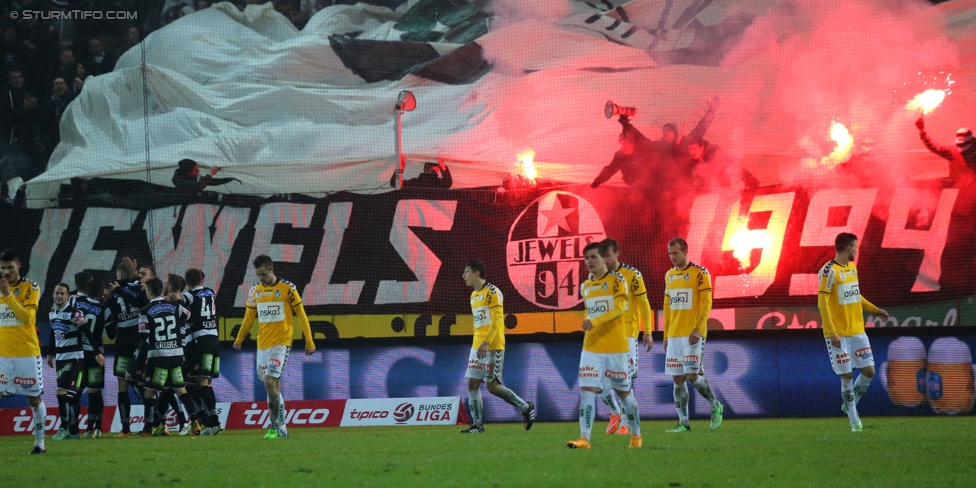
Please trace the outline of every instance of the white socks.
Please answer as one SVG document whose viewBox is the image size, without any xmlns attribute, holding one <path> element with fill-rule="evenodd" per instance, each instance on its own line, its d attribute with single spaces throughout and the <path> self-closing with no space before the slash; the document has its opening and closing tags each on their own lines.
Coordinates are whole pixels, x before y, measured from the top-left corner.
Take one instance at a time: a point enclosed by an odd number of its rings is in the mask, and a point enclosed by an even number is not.
<svg viewBox="0 0 976 488">
<path fill-rule="evenodd" d="M 608 406 L 612 415 L 621 415 L 621 409 L 616 400 L 613 390 L 609 390 L 608 392 L 600 396 L 600 397 L 604 404 Z"/>
<path fill-rule="evenodd" d="M 589 441 L 591 437 L 594 413 L 596 395 L 593 391 L 581 390 L 581 401 L 579 411 L 579 420 L 581 433 L 581 437 Z"/>
<path fill-rule="evenodd" d="M 34 433 L 35 441 L 34 445 L 43 449 L 45 448 L 45 431 L 46 407 L 42 399 L 38 406 L 31 406 L 34 416 Z"/>
<path fill-rule="evenodd" d="M 842 397 L 848 409 L 847 413 L 850 421 L 852 424 L 858 420 L 858 415 L 856 409 L 856 403 L 853 392 L 853 380 L 842 378 Z"/>
<path fill-rule="evenodd" d="M 273 395 L 268 394 L 267 398 L 268 398 L 269 415 L 270 425 L 271 428 L 279 428 L 279 414 L 282 410 L 282 405 L 280 402 L 280 395 Z"/>
<path fill-rule="evenodd" d="M 713 409 L 718 407 L 718 402 L 709 384 L 703 376 L 699 375 L 693 385 L 702 396 L 706 398 L 711 408 Z"/>
<path fill-rule="evenodd" d="M 862 396 L 866 393 L 873 378 L 874 377 L 868 377 L 861 373 L 854 382 L 853 388 L 853 392 L 854 398 L 855 403 L 859 402 Z"/>
<path fill-rule="evenodd" d="M 480 388 L 476 390 L 468 390 L 470 411 L 472 419 L 472 425 L 481 427 L 483 425 L 482 421 L 483 403 L 481 392 Z"/>
<path fill-rule="evenodd" d="M 683 380 L 680 384 L 674 384 L 673 397 L 674 395 L 675 406 L 679 416 L 679 423 L 688 427 L 689 423 L 688 405 L 689 399 L 689 393 L 686 386 L 686 384 Z"/>
<path fill-rule="evenodd" d="M 513 391 L 510 389 L 503 387 L 497 396 L 513 406 L 519 409 L 519 411 L 524 412 L 528 410 L 528 404 Z M 479 391 L 479 397 L 480 395 L 480 389 Z"/>
<path fill-rule="evenodd" d="M 277 422 L 279 431 L 287 435 L 286 414 L 285 404 L 284 401 L 283 396 L 279 391 L 278 395 L 278 409 Z"/>
<path fill-rule="evenodd" d="M 641 437 L 640 426 L 639 408 L 633 393 L 633 392 L 625 397 L 627 398 L 620 399 L 623 405 L 623 410 L 626 415 L 631 435 Z"/>
</svg>

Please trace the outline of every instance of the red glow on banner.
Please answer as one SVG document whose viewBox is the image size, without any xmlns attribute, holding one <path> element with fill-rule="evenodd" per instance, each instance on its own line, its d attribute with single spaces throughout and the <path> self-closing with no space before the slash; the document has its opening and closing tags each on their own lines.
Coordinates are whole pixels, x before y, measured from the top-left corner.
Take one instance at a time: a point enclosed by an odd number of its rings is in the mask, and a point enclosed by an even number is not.
<svg viewBox="0 0 976 488">
<path fill-rule="evenodd" d="M 767 233 L 763 231 L 750 231 L 746 225 L 742 225 L 739 229 L 732 234 L 728 241 L 729 247 L 731 247 L 733 256 L 740 262 L 742 269 L 748 269 L 751 265 L 751 255 L 753 249 L 762 249 L 768 246 L 769 242 L 769 237 Z"/>
<path fill-rule="evenodd" d="M 809 158 L 805 160 L 811 168 L 818 164 L 828 168 L 832 168 L 839 164 L 846 162 L 851 158 L 851 154 L 854 144 L 854 139 L 845 125 L 839 122 L 833 121 L 830 126 L 828 134 L 830 140 L 834 142 L 835 146 L 830 154 L 819 159 Z"/>
<path fill-rule="evenodd" d="M 518 173 L 525 178 L 533 183 L 534 183 L 537 175 L 533 161 L 535 154 L 534 150 L 529 149 L 517 155 L 517 161 L 516 165 L 518 169 Z"/>
</svg>

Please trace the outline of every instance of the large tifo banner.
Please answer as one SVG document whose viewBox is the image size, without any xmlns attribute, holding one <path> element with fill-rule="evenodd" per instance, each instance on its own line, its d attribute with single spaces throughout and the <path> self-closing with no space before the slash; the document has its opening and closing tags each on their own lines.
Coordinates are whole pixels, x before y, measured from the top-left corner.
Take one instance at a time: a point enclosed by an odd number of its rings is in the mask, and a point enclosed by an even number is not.
<svg viewBox="0 0 976 488">
<path fill-rule="evenodd" d="M 72 283 L 74 274 L 85 269 L 107 280 L 114 280 L 114 267 L 126 256 L 154 264 L 161 275 L 197 267 L 206 273 L 206 284 L 216 289 L 222 339 L 230 339 L 243 314 L 243 297 L 256 280 L 250 262 L 263 253 L 275 259 L 275 273 L 297 285 L 319 337 L 390 337 L 471 334 L 469 292 L 460 276 L 467 261 L 480 258 L 487 264 L 488 280 L 504 292 L 509 333 L 559 333 L 579 330 L 581 303 L 578 288 L 587 275 L 582 252 L 585 244 L 611 236 L 621 243 L 621 260 L 642 271 L 653 308 L 661 308 L 665 272 L 670 266 L 666 242 L 675 235 L 687 238 L 689 259 L 710 269 L 715 300 L 712 328 L 729 329 L 819 328 L 820 319 L 816 309 L 817 271 L 834 256 L 833 239 L 839 232 L 852 232 L 860 238 L 857 256 L 861 294 L 894 315 L 887 321 L 869 316 L 869 326 L 934 326 L 975 325 L 976 261 L 973 202 L 958 189 L 904 186 L 897 189 L 851 188 L 812 191 L 765 188 L 731 196 L 643 192 L 635 188 L 586 188 L 530 189 L 503 193 L 480 190 L 439 191 L 409 190 L 373 196 L 337 194 L 325 199 L 255 203 L 250 206 L 194 204 L 148 209 L 110 208 L 66 208 L 26 210 L 1 207 L 0 218 L 5 224 L 0 246 L 20 251 L 24 274 L 43 286 L 42 311 L 50 304 L 50 292 L 58 281 Z"/>
<path fill-rule="evenodd" d="M 281 383 L 287 409 L 296 411 L 289 425 L 392 425 L 404 421 L 456 423 L 459 413 L 455 408 L 458 398 L 467 398 L 467 379 L 463 377 L 470 349 L 465 345 L 433 345 L 425 346 L 323 348 L 311 356 L 291 354 Z M 704 372 L 719 400 L 725 405 L 726 418 L 769 417 L 841 416 L 840 380 L 832 371 L 820 331 L 745 339 L 709 339 L 704 360 Z M 870 335 L 877 375 L 859 404 L 862 416 L 893 415 L 967 414 L 973 412 L 975 333 L 910 335 L 908 328 L 905 335 Z M 576 419 L 580 397 L 578 371 L 581 346 L 579 342 L 511 343 L 506 350 L 503 382 L 524 399 L 536 402 L 539 421 L 567 421 Z M 233 402 L 227 426 L 261 428 L 267 423 L 264 386 L 254 378 L 255 350 L 222 350 L 221 377 L 213 383 L 219 402 Z M 651 352 L 639 354 L 639 375 L 633 386 L 643 419 L 665 419 L 675 417 L 672 379 L 664 374 L 664 352 L 659 341 Z M 494 396 L 483 392 L 486 422 L 521 422 L 521 412 Z M 10 407 L 22 417 L 31 414 L 23 397 L 0 398 L 0 407 Z M 695 416 L 708 417 L 708 403 L 693 391 L 691 409 Z M 111 403 L 115 396 L 115 381 L 107 381 L 104 398 Z M 51 388 L 44 397 L 48 405 L 56 405 Z M 44 382 L 49 384 L 50 369 L 46 368 Z M 410 402 L 404 399 L 425 398 L 426 402 Z M 598 404 L 598 413 L 605 418 L 606 410 Z"/>
</svg>

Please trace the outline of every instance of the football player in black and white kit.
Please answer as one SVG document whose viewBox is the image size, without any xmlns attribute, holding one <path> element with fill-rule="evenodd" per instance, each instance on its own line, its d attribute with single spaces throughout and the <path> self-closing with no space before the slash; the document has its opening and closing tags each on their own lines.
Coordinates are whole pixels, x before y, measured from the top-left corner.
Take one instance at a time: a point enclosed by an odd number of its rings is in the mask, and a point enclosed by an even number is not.
<svg viewBox="0 0 976 488">
<path fill-rule="evenodd" d="M 185 350 L 185 364 L 184 373 L 193 381 L 186 387 L 196 401 L 204 405 L 209 412 L 216 412 L 216 399 L 211 380 L 219 378 L 220 352 L 219 336 L 217 328 L 218 318 L 215 306 L 216 293 L 213 289 L 203 286 L 205 275 L 201 269 L 191 268 L 185 272 L 184 277 L 189 290 L 183 293 L 184 303 L 188 303 L 191 314 L 188 323 Z M 222 429 L 218 419 L 210 418 L 207 427 L 202 430 L 201 435 L 217 435 Z"/>
<path fill-rule="evenodd" d="M 102 338 L 108 325 L 114 320 L 113 316 L 109 307 L 103 303 L 103 285 L 101 281 L 93 278 L 91 274 L 82 272 L 76 275 L 76 284 L 78 288 L 78 293 L 73 302 L 76 309 L 85 319 L 92 338 L 95 342 L 89 342 L 88 337 L 82 336 L 84 356 L 82 387 L 88 389 L 88 424 L 87 431 L 82 438 L 101 438 L 102 417 L 104 409 L 104 402 L 101 391 L 104 387 L 104 359 L 99 363 L 96 357 L 102 349 Z"/>
<path fill-rule="evenodd" d="M 138 344 L 131 359 L 125 369 L 125 378 L 127 383 L 133 386 L 133 389 L 137 390 L 137 394 L 141 399 L 144 388 L 143 380 L 145 371 L 146 356 L 146 352 L 148 345 L 144 335 L 139 334 L 137 341 Z M 128 257 L 124 257 L 121 263 L 132 269 L 137 270 L 137 277 L 143 288 L 143 293 L 145 293 L 145 283 L 148 279 L 155 278 L 155 268 L 150 265 L 138 265 L 136 261 Z"/>
<path fill-rule="evenodd" d="M 47 364 L 57 371 L 57 397 L 62 425 L 51 440 L 78 439 L 78 422 L 84 360 L 84 349 L 81 337 L 85 337 L 89 344 L 97 343 L 88 327 L 87 321 L 83 314 L 77 311 L 69 299 L 70 287 L 64 283 L 59 283 L 54 287 L 53 298 L 54 303 L 49 314 L 49 320 L 51 327 L 47 359 Z M 96 363 L 104 366 L 103 350 L 98 350 L 95 356 Z"/>
<path fill-rule="evenodd" d="M 116 269 L 116 277 L 118 281 L 110 284 L 112 296 L 108 303 L 116 319 L 114 375 L 118 378 L 118 394 L 117 403 L 122 430 L 118 437 L 131 437 L 130 424 L 131 398 L 128 391 L 129 382 L 126 378 L 126 371 L 135 357 L 141 338 L 138 332 L 139 313 L 141 308 L 148 304 L 148 299 L 134 268 L 126 262 L 121 262 Z M 132 385 L 140 399 L 142 393 L 136 385 Z"/>
<path fill-rule="evenodd" d="M 146 281 L 145 286 L 150 302 L 140 313 L 139 332 L 147 335 L 148 344 L 146 356 L 147 360 L 144 378 L 145 385 L 144 402 L 146 421 L 141 435 L 164 435 L 166 425 L 156 413 L 157 406 L 156 397 L 158 393 L 171 387 L 180 397 L 186 407 L 193 413 L 192 417 L 199 418 L 201 409 L 185 390 L 182 367 L 183 359 L 183 339 L 185 335 L 185 321 L 189 316 L 189 311 L 179 303 L 165 300 L 163 294 L 163 284 L 157 277 Z"/>
<path fill-rule="evenodd" d="M 180 435 L 187 435 L 192 427 L 192 423 L 187 419 L 191 409 L 181 404 L 173 389 L 166 388 L 157 397 L 157 415 L 164 416 L 167 409 L 167 405 L 173 409 L 177 416 Z M 182 276 L 174 274 L 169 274 L 164 282 L 163 295 L 164 300 L 182 305 L 185 309 L 189 310 L 189 301 L 183 294 L 186 288 L 186 283 Z M 181 345 L 185 347 L 186 341 L 185 326 L 185 319 L 181 324 L 183 332 Z M 184 381 L 187 376 L 184 371 Z"/>
<path fill-rule="evenodd" d="M 145 388 L 143 381 L 145 375 L 148 344 L 144 336 L 138 340 L 138 345 L 132 359 L 125 370 L 125 377 L 130 384 L 138 385 L 139 390 Z M 157 398 L 156 416 L 164 418 L 167 405 L 172 407 L 178 418 L 181 432 L 189 428 L 189 424 L 183 407 L 171 390 L 166 389 Z M 128 257 L 124 257 L 121 264 L 137 271 L 138 278 L 144 287 L 146 282 L 150 279 L 157 278 L 155 266 L 148 264 L 141 264 Z M 185 287 L 185 283 L 182 278 L 177 275 L 171 275 L 164 285 L 164 296 L 172 295 L 168 301 L 181 301 L 180 294 Z M 168 431 L 164 428 L 159 435 L 169 435 Z"/>
</svg>

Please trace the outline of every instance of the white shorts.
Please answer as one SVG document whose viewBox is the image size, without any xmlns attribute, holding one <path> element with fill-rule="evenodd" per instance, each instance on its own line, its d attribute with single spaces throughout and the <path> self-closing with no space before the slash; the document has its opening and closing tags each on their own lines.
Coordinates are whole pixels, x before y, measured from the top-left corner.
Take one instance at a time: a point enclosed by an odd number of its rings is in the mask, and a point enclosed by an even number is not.
<svg viewBox="0 0 976 488">
<path fill-rule="evenodd" d="M 278 345 L 268 349 L 258 350 L 257 355 L 257 376 L 259 381 L 263 382 L 266 376 L 270 376 L 276 378 L 281 378 L 284 370 L 288 355 L 290 350 L 290 346 Z"/>
<path fill-rule="evenodd" d="M 638 376 L 638 339 L 631 336 L 628 340 L 630 349 L 629 352 L 628 368 L 629 376 L 632 380 Z"/>
<path fill-rule="evenodd" d="M 0 357 L 0 394 L 5 393 L 35 397 L 40 396 L 43 392 L 42 369 L 42 360 L 40 356 L 26 357 Z"/>
<path fill-rule="evenodd" d="M 688 344 L 689 336 L 668 337 L 665 364 L 665 374 L 672 376 L 676 376 L 690 374 L 703 374 L 703 357 L 706 339 L 703 336 L 697 343 L 692 345 Z"/>
<path fill-rule="evenodd" d="M 840 348 L 833 347 L 829 338 L 825 338 L 829 356 L 833 372 L 838 375 L 852 372 L 854 368 L 861 369 L 867 367 L 872 367 L 875 365 L 872 351 L 868 338 L 865 333 L 847 337 L 840 336 Z"/>
<path fill-rule="evenodd" d="M 465 375 L 466 378 L 481 380 L 487 383 L 497 380 L 501 384 L 505 350 L 489 350 L 484 358 L 478 358 L 477 354 L 478 350 L 473 347 L 470 351 L 469 358 Z"/>
<path fill-rule="evenodd" d="M 623 392 L 630 391 L 631 383 L 628 372 L 629 352 L 613 353 L 596 353 L 584 350 L 581 354 L 579 369 L 579 387 L 595 387 L 601 392 L 611 389 Z"/>
</svg>

